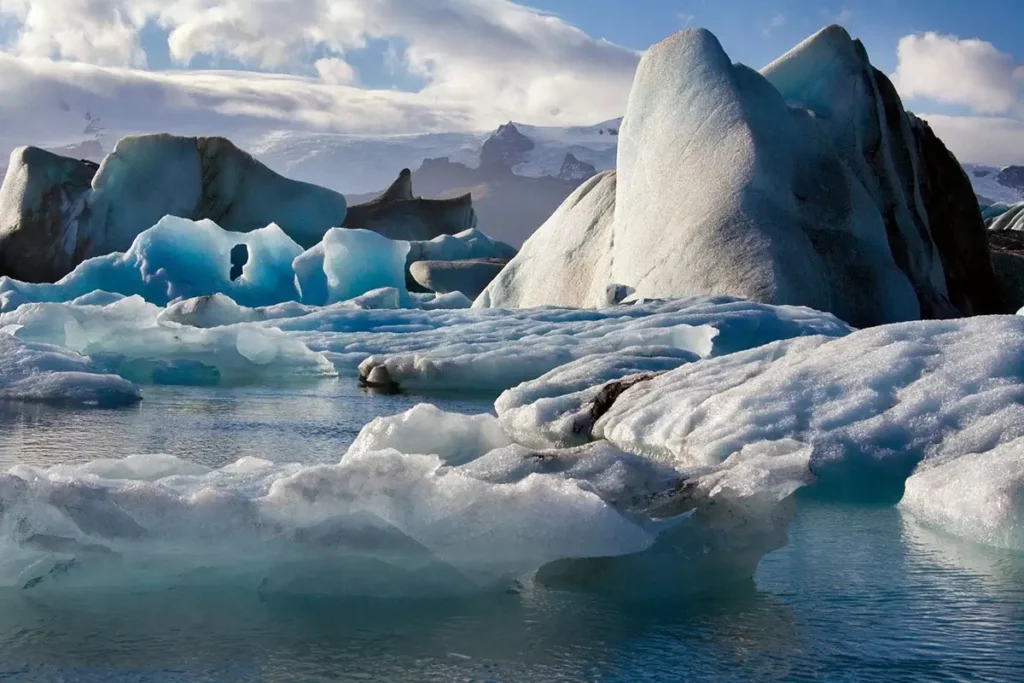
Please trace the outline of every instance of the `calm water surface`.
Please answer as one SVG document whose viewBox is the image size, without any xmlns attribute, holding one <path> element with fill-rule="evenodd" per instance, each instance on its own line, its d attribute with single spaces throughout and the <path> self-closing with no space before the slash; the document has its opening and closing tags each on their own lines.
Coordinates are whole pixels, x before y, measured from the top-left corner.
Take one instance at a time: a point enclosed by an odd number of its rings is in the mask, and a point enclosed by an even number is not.
<svg viewBox="0 0 1024 683">
<path fill-rule="evenodd" d="M 528 584 L 515 591 L 463 599 L 425 600 L 339 600 L 266 597 L 236 588 L 48 593 L 0 592 L 0 680 L 35 681 L 665 681 L 824 680 L 847 681 L 1024 681 L 1024 556 L 980 548 L 920 529 L 891 508 L 856 507 L 804 501 L 792 530 L 790 545 L 764 558 L 755 582 L 697 602 L 624 603 L 599 596 L 556 592 Z M 221 466 L 248 455 L 280 461 L 336 462 L 363 425 L 377 415 L 402 412 L 420 399 L 364 394 L 344 380 L 309 387 L 247 390 L 147 388 L 142 406 L 118 412 L 76 411 L 9 405 L 0 407 L 0 469 L 16 463 L 53 464 L 155 452 L 170 453 L 211 466 Z M 476 413 L 490 408 L 486 400 L 431 399 L 445 409 Z"/>
</svg>

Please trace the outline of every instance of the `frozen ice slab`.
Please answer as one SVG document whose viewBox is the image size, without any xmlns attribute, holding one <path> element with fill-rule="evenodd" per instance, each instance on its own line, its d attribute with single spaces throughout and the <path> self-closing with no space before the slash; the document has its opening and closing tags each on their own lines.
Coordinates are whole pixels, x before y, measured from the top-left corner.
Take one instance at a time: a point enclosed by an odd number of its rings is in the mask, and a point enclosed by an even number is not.
<svg viewBox="0 0 1024 683">
<path fill-rule="evenodd" d="M 982 453 L 974 453 L 922 463 L 906 483 L 906 490 L 900 505 L 901 510 L 922 523 L 982 544 L 1024 551 L 1024 438 L 1019 438 Z"/>
<path fill-rule="evenodd" d="M 281 323 L 283 330 L 312 330 L 299 336 L 312 348 L 331 353 L 339 368 L 357 359 L 361 378 L 370 384 L 397 386 L 406 390 L 450 390 L 499 392 L 538 377 L 562 365 L 587 356 L 614 353 L 630 347 L 657 346 L 684 350 L 702 357 L 725 354 L 793 336 L 813 334 L 844 335 L 851 329 L 831 315 L 798 307 L 778 307 L 729 298 L 696 298 L 644 302 L 597 311 L 543 308 L 508 311 L 484 309 L 440 315 L 413 314 L 379 320 L 346 317 L 339 311 L 326 311 Z"/>
<path fill-rule="evenodd" d="M 160 319 L 162 309 L 133 296 L 106 306 L 79 306 L 55 303 L 27 304 L 11 313 L 0 314 L 0 327 L 22 340 L 53 344 L 91 357 L 97 366 L 141 383 L 178 384 L 230 384 L 280 380 L 298 377 L 322 377 L 336 374 L 333 365 L 321 354 L 312 351 L 300 341 L 276 329 L 244 324 L 202 329 Z"/>
<path fill-rule="evenodd" d="M 784 340 L 732 355 L 689 364 L 626 390 L 594 427 L 594 436 L 606 438 L 625 450 L 684 465 L 715 465 L 747 447 L 794 441 L 812 448 L 811 469 L 820 478 L 816 489 L 835 495 L 898 500 L 907 477 L 921 460 L 989 451 L 1024 434 L 1024 317 L 994 316 L 958 320 L 903 323 L 855 332 L 840 339 L 813 337 Z"/>
<path fill-rule="evenodd" d="M 405 293 L 405 265 L 410 246 L 408 242 L 390 240 L 374 232 L 366 230 L 352 230 L 336 228 L 328 231 L 320 243 L 294 260 L 295 281 L 302 302 L 314 305 L 325 305 L 347 300 L 377 288 L 394 288 Z"/>
<path fill-rule="evenodd" d="M 22 341 L 8 334 L 0 333 L 0 400 L 114 407 L 137 403 L 140 399 L 139 389 L 133 384 L 120 377 L 98 372 L 87 359 L 67 350 L 47 345 Z"/>
<path fill-rule="evenodd" d="M 109 462 L 44 470 L 21 467 L 0 478 L 0 584 L 39 591 L 51 585 L 114 585 L 218 579 L 271 591 L 388 594 L 456 592 L 488 588 L 560 558 L 634 552 L 650 546 L 652 534 L 573 481 L 563 477 L 531 476 L 498 485 L 447 468 L 436 455 L 405 455 L 394 450 L 348 454 L 340 464 L 316 466 L 282 465 L 248 459 L 217 471 L 201 472 L 183 462 L 178 467 L 164 455 L 155 463 L 140 457 L 119 466 Z"/>
<path fill-rule="evenodd" d="M 503 242 L 494 240 L 479 230 L 472 228 L 453 235 L 441 235 L 429 241 L 416 241 L 410 242 L 409 262 L 422 261 L 453 261 L 471 259 L 511 259 L 518 253 L 515 248 Z"/>
</svg>

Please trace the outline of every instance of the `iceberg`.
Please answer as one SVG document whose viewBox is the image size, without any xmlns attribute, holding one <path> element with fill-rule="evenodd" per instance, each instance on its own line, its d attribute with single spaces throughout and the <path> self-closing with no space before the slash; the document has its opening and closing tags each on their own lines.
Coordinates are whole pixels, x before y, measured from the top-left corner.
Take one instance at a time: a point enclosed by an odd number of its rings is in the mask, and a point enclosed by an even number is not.
<svg viewBox="0 0 1024 683">
<path fill-rule="evenodd" d="M 102 373 L 86 358 L 65 349 L 44 344 L 27 342 L 0 331 L 0 401 L 37 402 L 79 406 L 118 407 L 136 403 L 141 399 L 138 387 L 121 377 Z"/>
<path fill-rule="evenodd" d="M 126 252 L 92 258 L 78 265 L 75 270 L 56 283 L 27 283 L 0 277 L 0 311 L 11 311 L 28 302 L 68 302 L 99 291 L 127 296 L 138 295 L 158 306 L 196 297 L 224 294 L 241 306 L 258 307 L 293 301 L 316 306 L 347 300 L 375 289 L 391 287 L 405 294 L 405 266 L 409 243 L 392 241 L 368 230 L 329 229 L 320 243 L 305 252 L 275 224 L 246 233 L 228 232 L 209 220 L 195 221 L 167 216 L 138 236 Z M 238 254 L 245 256 L 239 270 Z"/>
<path fill-rule="evenodd" d="M 670 347 L 703 357 L 724 354 L 799 335 L 844 335 L 851 329 L 833 316 L 799 307 L 776 307 L 732 298 L 696 298 L 647 302 L 595 311 L 544 308 L 501 311 L 490 309 L 426 318 L 422 315 L 407 318 L 404 325 L 382 325 L 379 332 L 361 326 L 342 334 L 346 321 L 333 311 L 281 322 L 282 329 L 298 330 L 307 325 L 315 330 L 298 336 L 312 348 L 330 353 L 339 367 L 355 361 L 363 382 L 411 391 L 457 390 L 480 393 L 499 393 L 583 357 L 614 353 L 633 347 Z M 365 315 L 357 319 L 365 324 Z"/>
<path fill-rule="evenodd" d="M 995 213 L 991 210 L 996 207 L 990 207 L 990 212 L 991 218 L 987 221 L 988 229 L 995 232 L 1009 230 L 1020 231 L 1024 231 L 1024 201 L 1010 206 L 1004 204 L 998 205 L 1001 209 L 1000 213 Z"/>
<path fill-rule="evenodd" d="M 293 266 L 300 300 L 304 303 L 321 306 L 350 299 L 374 289 L 393 288 L 405 293 L 405 265 L 410 246 L 408 242 L 391 240 L 372 231 L 341 229 L 328 230 L 319 244 L 295 258 Z"/>
<path fill-rule="evenodd" d="M 759 72 L 731 61 L 711 32 L 696 29 L 679 32 L 646 51 L 640 62 L 619 136 L 617 170 L 595 177 L 580 187 L 534 235 L 474 304 L 481 307 L 556 305 L 599 307 L 608 304 L 608 293 L 626 287 L 638 297 L 737 296 L 765 303 L 799 305 L 827 311 L 858 327 L 917 319 L 1006 311 L 993 273 L 984 228 L 970 184 L 959 165 L 925 123 L 905 112 L 890 81 L 870 64 L 862 44 L 835 25 L 816 34 Z"/>
<path fill-rule="evenodd" d="M 563 448 L 581 445 L 590 441 L 594 423 L 622 392 L 635 384 L 690 362 L 698 361 L 700 357 L 692 351 L 668 346 L 627 347 L 619 351 L 587 356 L 556 368 L 534 380 L 528 381 L 506 391 L 497 399 L 495 406 L 502 428 L 519 443 L 536 448 Z"/>
<path fill-rule="evenodd" d="M 143 384 L 180 384 L 191 385 L 242 384 L 303 378 L 331 377 L 337 374 L 331 362 L 321 354 L 312 351 L 300 341 L 276 329 L 244 324 L 202 329 L 159 319 L 164 311 L 135 295 L 106 306 L 79 306 L 56 303 L 27 304 L 10 313 L 0 314 L 0 329 L 23 341 L 56 345 L 89 357 L 97 367 Z"/>
<path fill-rule="evenodd" d="M 607 171 L 584 182 L 526 242 L 520 251 L 476 299 L 473 306 L 483 308 L 525 308 L 544 305 L 602 308 L 606 303 L 606 285 L 611 282 L 612 222 L 614 218 L 617 176 L 615 171 Z"/>
<path fill-rule="evenodd" d="M 813 488 L 823 496 L 848 497 L 859 500 L 899 500 L 906 479 L 922 461 L 988 452 L 1024 435 L 1024 368 L 1019 351 L 1024 343 L 1024 317 L 994 316 L 954 321 L 917 321 L 862 330 L 841 338 L 803 337 L 780 341 L 746 351 L 689 364 L 627 389 L 594 425 L 592 437 L 607 439 L 622 449 L 674 464 L 714 466 L 751 447 L 763 448 L 783 444 L 802 444 L 811 449 L 810 468 L 818 479 Z"/>
<path fill-rule="evenodd" d="M 305 249 L 317 244 L 328 229 L 343 225 L 347 207 L 343 196 L 331 190 L 281 177 L 222 137 L 188 138 L 162 134 L 123 137 L 97 169 L 94 165 L 53 155 L 34 148 L 20 148 L 12 153 L 10 169 L 0 194 L 0 251 L 3 255 L 3 274 L 29 281 L 52 281 L 65 275 L 85 259 L 128 250 L 139 234 L 168 215 L 197 221 L 211 220 L 230 232 L 247 233 L 274 224 Z"/>
<path fill-rule="evenodd" d="M 88 587 L 203 579 L 250 586 L 262 592 L 329 593 L 366 595 L 445 594 L 498 589 L 515 580 L 531 578 L 573 589 L 605 588 L 606 582 L 632 571 L 620 592 L 648 593 L 654 580 L 658 592 L 691 593 L 709 584 L 749 580 L 760 556 L 783 541 L 792 510 L 791 494 L 808 480 L 805 455 L 746 461 L 726 469 L 680 471 L 600 443 L 573 450 L 535 452 L 503 440 L 495 417 L 455 415 L 420 406 L 406 414 L 378 420 L 366 427 L 338 464 L 317 465 L 276 464 L 251 457 L 215 471 L 162 454 L 45 468 L 18 466 L 0 478 L 0 585 L 39 592 L 52 587 Z M 415 440 L 427 421 L 435 428 L 427 441 Z"/>
</svg>

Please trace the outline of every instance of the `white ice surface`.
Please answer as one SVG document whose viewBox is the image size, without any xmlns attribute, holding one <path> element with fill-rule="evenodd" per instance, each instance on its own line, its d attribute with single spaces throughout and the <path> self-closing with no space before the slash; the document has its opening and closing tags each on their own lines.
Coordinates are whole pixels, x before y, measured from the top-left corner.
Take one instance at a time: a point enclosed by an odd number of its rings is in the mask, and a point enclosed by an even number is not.
<svg viewBox="0 0 1024 683">
<path fill-rule="evenodd" d="M 646 302 L 596 311 L 548 308 L 514 310 L 478 309 L 448 313 L 385 315 L 350 314 L 340 310 L 326 310 L 301 318 L 275 322 L 283 329 L 302 332 L 298 336 L 312 349 L 327 352 L 340 368 L 360 362 L 360 375 L 369 379 L 371 371 L 406 390 L 456 390 L 495 393 L 538 377 L 555 368 L 586 356 L 616 352 L 630 347 L 665 346 L 688 351 L 702 357 L 725 354 L 793 336 L 814 334 L 845 335 L 850 329 L 831 315 L 796 307 L 775 307 L 732 298 L 696 298 Z"/>
<path fill-rule="evenodd" d="M 610 579 L 604 586 L 627 592 L 692 592 L 707 584 L 749 579 L 762 555 L 784 542 L 792 492 L 809 481 L 806 454 L 747 459 L 722 468 L 678 470 L 622 451 L 606 443 L 570 450 L 537 452 L 507 443 L 494 416 L 462 416 L 422 405 L 407 413 L 369 424 L 338 465 L 281 465 L 250 458 L 214 471 L 163 454 L 45 469 L 19 465 L 0 480 L 0 585 L 40 591 L 52 586 L 122 585 L 126 582 L 227 581 L 269 591 L 400 595 L 418 591 L 433 595 L 492 587 L 540 569 L 545 581 L 584 587 Z M 630 572 L 632 581 L 618 581 L 621 572 Z"/>
<path fill-rule="evenodd" d="M 921 460 L 989 451 L 1024 434 L 1024 317 L 995 316 L 949 321 L 927 321 L 898 324 L 859 331 L 839 339 L 812 337 L 781 341 L 736 354 L 685 365 L 623 393 L 594 429 L 595 436 L 606 438 L 623 449 L 668 462 L 690 465 L 712 465 L 725 461 L 747 447 L 768 447 L 780 443 L 801 443 L 812 449 L 811 467 L 824 491 L 861 498 L 897 498 L 905 480 Z"/>
<path fill-rule="evenodd" d="M 495 407 L 504 430 L 519 443 L 538 448 L 567 447 L 583 444 L 590 440 L 594 421 L 594 401 L 606 383 L 631 377 L 637 378 L 674 369 L 685 363 L 700 360 L 696 353 L 675 347 L 645 346 L 627 348 L 614 352 L 587 356 L 556 368 L 534 380 L 525 382 L 504 392 L 496 401 Z"/>
<path fill-rule="evenodd" d="M 919 522 L 985 545 L 1024 551 L 1024 438 L 1019 438 L 982 453 L 973 453 L 923 463 L 907 481 L 904 495 L 899 508 Z"/>
<path fill-rule="evenodd" d="M 26 342 L 0 331 L 0 400 L 114 407 L 136 403 L 140 400 L 139 389 L 133 384 L 120 377 L 99 372 L 86 358 L 65 349 L 37 343 Z"/>
</svg>

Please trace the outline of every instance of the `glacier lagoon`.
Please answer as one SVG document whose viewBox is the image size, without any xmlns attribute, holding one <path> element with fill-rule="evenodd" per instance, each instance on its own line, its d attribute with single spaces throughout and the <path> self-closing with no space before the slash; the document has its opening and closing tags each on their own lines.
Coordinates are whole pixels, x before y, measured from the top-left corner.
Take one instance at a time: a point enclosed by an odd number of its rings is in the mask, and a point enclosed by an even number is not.
<svg viewBox="0 0 1024 683">
<path fill-rule="evenodd" d="M 81 291 L 0 281 L 0 634 L 0 676 L 18 680 L 623 680 L 1013 680 L 1024 665 L 1024 548 L 1020 525 L 1024 315 L 907 323 L 857 331 L 828 313 L 724 297 L 631 301 L 605 308 L 468 309 L 466 298 L 415 296 L 386 285 L 349 300 L 311 306 L 270 296 L 241 304 L 223 293 L 260 281 L 258 249 L 238 282 L 207 277 L 197 291 L 179 287 L 188 271 L 163 267 L 141 239 L 133 278 L 107 277 L 90 261 L 68 280 L 96 278 Z M 398 281 L 403 262 L 388 258 L 381 279 L 356 288 Z"/>
<path fill-rule="evenodd" d="M 921 526 L 892 506 L 825 502 L 808 497 L 799 499 L 787 546 L 766 555 L 752 580 L 691 599 L 628 599 L 591 591 L 557 590 L 526 579 L 495 590 L 460 596 L 378 598 L 264 590 L 244 581 L 194 573 L 155 581 L 150 577 L 123 578 L 116 586 L 39 586 L 0 588 L 0 678 L 14 680 L 157 681 L 240 680 L 267 681 L 360 680 L 474 681 L 679 680 L 869 680 L 1016 680 L 1024 666 L 1024 556 L 974 544 Z M 146 453 L 168 453 L 206 468 L 219 468 L 246 457 L 311 464 L 335 462 L 370 418 L 406 411 L 424 398 L 366 392 L 344 377 L 280 387 L 144 387 L 141 404 L 112 410 L 18 403 L 1 404 L 0 462 L 5 470 L 17 464 L 50 467 Z M 493 410 L 489 397 L 427 397 L 442 410 L 481 413 Z"/>
</svg>

